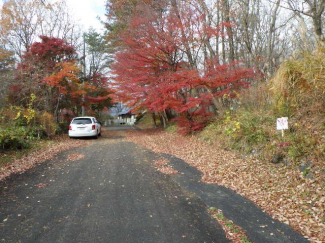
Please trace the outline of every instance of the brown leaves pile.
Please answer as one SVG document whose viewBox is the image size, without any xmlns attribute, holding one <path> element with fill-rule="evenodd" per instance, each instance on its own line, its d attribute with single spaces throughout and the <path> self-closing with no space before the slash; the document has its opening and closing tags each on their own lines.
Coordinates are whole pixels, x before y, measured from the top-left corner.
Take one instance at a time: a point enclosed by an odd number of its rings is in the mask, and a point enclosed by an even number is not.
<svg viewBox="0 0 325 243">
<path fill-rule="evenodd" d="M 325 192 L 324 188 L 325 182 L 325 175 L 320 170 L 314 170 L 314 175 L 313 179 L 305 178 L 299 170 L 283 166 L 277 166 L 266 161 L 262 161 L 252 157 L 248 157 L 244 159 L 240 158 L 237 154 L 218 147 L 209 145 L 203 142 L 194 136 L 185 136 L 163 132 L 148 131 L 144 132 L 133 131 L 128 133 L 128 140 L 142 145 L 158 153 L 165 153 L 173 155 L 198 168 L 204 174 L 202 180 L 208 183 L 213 183 L 225 186 L 248 198 L 259 206 L 274 218 L 288 224 L 308 238 L 312 242 L 325 242 Z"/>
<path fill-rule="evenodd" d="M 76 153 L 72 154 L 69 154 L 67 158 L 68 161 L 75 161 L 83 158 L 86 156 L 83 154 Z"/>
<path fill-rule="evenodd" d="M 62 136 L 56 139 L 53 144 L 49 145 L 38 150 L 20 159 L 18 159 L 10 163 L 10 165 L 6 166 L 0 168 L 0 180 L 2 180 L 11 174 L 25 171 L 31 168 L 37 164 L 41 163 L 52 158 L 57 154 L 62 151 L 75 147 L 83 146 L 87 144 L 88 142 L 84 140 L 71 140 L 66 136 L 62 137 Z"/>
<path fill-rule="evenodd" d="M 168 166 L 169 161 L 168 160 L 163 158 L 164 159 L 162 159 L 155 161 L 154 166 L 155 164 L 156 169 L 162 173 L 171 175 L 172 174 L 176 174 L 179 172 L 173 168 L 169 165 Z"/>
</svg>

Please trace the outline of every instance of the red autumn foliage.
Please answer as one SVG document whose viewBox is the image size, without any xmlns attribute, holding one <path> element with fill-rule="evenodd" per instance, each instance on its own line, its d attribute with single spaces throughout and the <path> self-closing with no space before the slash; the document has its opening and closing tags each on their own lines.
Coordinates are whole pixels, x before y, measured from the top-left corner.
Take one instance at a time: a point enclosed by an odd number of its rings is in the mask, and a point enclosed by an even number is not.
<svg viewBox="0 0 325 243">
<path fill-rule="evenodd" d="M 121 37 L 124 49 L 116 54 L 116 61 L 113 67 L 114 78 L 118 96 L 120 100 L 126 101 L 133 106 L 142 106 L 155 113 L 167 111 L 172 111 L 177 114 L 178 125 L 182 128 L 181 132 L 185 133 L 202 129 L 209 121 L 213 114 L 210 109 L 216 99 L 225 95 L 230 98 L 236 97 L 235 90 L 248 87 L 248 79 L 253 78 L 255 74 L 253 70 L 240 67 L 239 62 L 235 62 L 228 64 L 219 65 L 217 58 L 206 59 L 203 71 L 184 59 L 184 47 L 191 39 L 192 43 L 196 34 L 213 35 L 219 34 L 219 29 L 212 30 L 204 27 L 200 28 L 199 22 L 202 17 L 189 10 L 188 17 L 185 21 L 189 22 L 181 23 L 176 13 L 170 11 L 160 15 L 148 5 L 138 7 L 138 12 L 133 17 L 128 30 Z M 183 31 L 190 23 L 198 26 L 196 30 L 192 32 L 192 36 L 184 37 Z M 193 45 L 199 46 L 201 44 L 198 39 Z"/>
<path fill-rule="evenodd" d="M 42 63 L 43 67 L 52 70 L 58 63 L 73 60 L 76 52 L 74 47 L 68 44 L 65 40 L 57 38 L 44 36 L 40 36 L 41 42 L 35 42 L 30 48 L 23 58 L 29 60 L 33 59 L 36 63 Z"/>
<path fill-rule="evenodd" d="M 91 76 L 86 78 L 87 82 L 84 84 L 84 88 L 86 93 L 84 97 L 86 107 L 90 107 L 94 112 L 97 112 L 104 109 L 106 107 L 110 107 L 112 98 L 111 95 L 112 95 L 112 91 L 108 88 L 108 78 L 103 75 L 104 74 L 97 72 L 99 73 L 95 73 Z"/>
<path fill-rule="evenodd" d="M 110 100 L 107 79 L 103 74 L 99 73 L 92 74 L 92 76 L 81 79 L 80 76 L 81 72 L 76 63 L 76 52 L 74 47 L 70 45 L 64 40 L 52 37 L 40 36 L 41 42 L 35 42 L 23 56 L 21 62 L 17 68 L 16 84 L 10 88 L 11 92 L 10 96 L 12 103 L 20 102 L 20 105 L 26 105 L 22 101 L 27 100 L 23 98 L 35 94 L 38 100 L 34 104 L 40 104 L 36 108 L 40 110 L 46 110 L 52 113 L 57 119 L 59 110 L 64 108 L 71 109 L 76 107 L 80 110 L 82 105 L 89 106 L 95 105 L 94 109 L 98 110 L 110 104 Z M 19 89 L 19 93 L 15 92 Z"/>
<path fill-rule="evenodd" d="M 37 99 L 35 102 L 39 106 L 34 108 L 41 110 L 46 110 L 55 115 L 57 111 L 56 107 L 60 107 L 68 97 L 66 96 L 75 90 L 76 84 L 79 80 L 78 75 L 79 71 L 75 64 L 75 49 L 64 40 L 52 37 L 40 36 L 41 42 L 36 42 L 32 44 L 29 50 L 22 56 L 22 60 L 18 65 L 16 72 L 16 83 L 10 88 L 11 92 L 9 96 L 11 103 L 25 106 L 29 99 L 25 99 L 32 94 L 36 95 Z M 17 88 L 18 86 L 20 90 L 20 93 L 14 92 Z"/>
</svg>

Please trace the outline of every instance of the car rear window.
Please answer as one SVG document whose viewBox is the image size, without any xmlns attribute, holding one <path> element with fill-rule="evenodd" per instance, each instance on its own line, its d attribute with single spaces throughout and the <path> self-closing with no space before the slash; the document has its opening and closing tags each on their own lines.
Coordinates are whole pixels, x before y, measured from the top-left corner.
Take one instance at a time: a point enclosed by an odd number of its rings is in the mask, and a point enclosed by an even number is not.
<svg viewBox="0 0 325 243">
<path fill-rule="evenodd" d="M 92 122 L 90 118 L 75 118 L 72 122 L 72 124 L 92 124 Z"/>
</svg>

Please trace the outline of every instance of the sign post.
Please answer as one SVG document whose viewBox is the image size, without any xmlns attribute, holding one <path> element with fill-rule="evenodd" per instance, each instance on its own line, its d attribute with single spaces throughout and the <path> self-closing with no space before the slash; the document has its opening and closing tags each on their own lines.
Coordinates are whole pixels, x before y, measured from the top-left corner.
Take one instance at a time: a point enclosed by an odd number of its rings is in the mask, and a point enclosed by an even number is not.
<svg viewBox="0 0 325 243">
<path fill-rule="evenodd" d="M 282 137 L 284 137 L 284 130 L 287 130 L 288 128 L 288 117 L 280 117 L 282 118 L 277 118 L 277 130 L 281 130 Z"/>
</svg>

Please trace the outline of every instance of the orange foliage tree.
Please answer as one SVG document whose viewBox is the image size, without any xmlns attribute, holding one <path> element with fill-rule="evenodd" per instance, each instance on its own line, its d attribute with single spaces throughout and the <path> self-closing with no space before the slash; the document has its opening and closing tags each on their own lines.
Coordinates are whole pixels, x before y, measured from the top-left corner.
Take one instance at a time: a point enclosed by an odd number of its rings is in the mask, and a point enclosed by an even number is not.
<svg viewBox="0 0 325 243">
<path fill-rule="evenodd" d="M 97 74 L 90 78 L 84 79 L 79 78 L 82 74 L 76 62 L 76 53 L 75 48 L 62 39 L 51 37 L 41 36 L 41 42 L 37 42 L 33 43 L 29 50 L 23 55 L 22 59 L 17 68 L 16 83 L 10 87 L 11 92 L 9 96 L 10 102 L 19 105 L 26 106 L 27 102 L 23 97 L 28 97 L 33 93 L 38 99 L 34 102 L 36 110 L 44 110 L 52 114 L 58 120 L 60 110 L 65 109 L 74 110 L 75 115 L 81 110 L 81 106 L 85 104 L 89 105 L 102 103 L 107 105 L 109 98 L 109 93 L 107 85 L 102 74 Z"/>
</svg>

